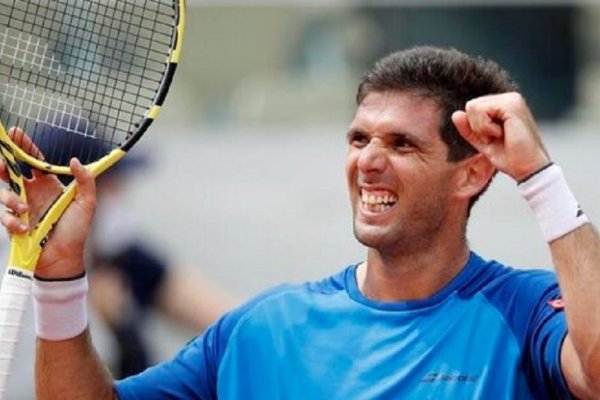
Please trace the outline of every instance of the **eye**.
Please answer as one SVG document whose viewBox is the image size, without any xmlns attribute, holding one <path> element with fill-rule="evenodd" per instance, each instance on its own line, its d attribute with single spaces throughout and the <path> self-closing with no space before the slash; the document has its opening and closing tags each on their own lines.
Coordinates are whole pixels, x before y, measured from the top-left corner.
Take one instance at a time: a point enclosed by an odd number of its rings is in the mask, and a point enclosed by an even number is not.
<svg viewBox="0 0 600 400">
<path fill-rule="evenodd" d="M 394 148 L 401 150 L 406 150 L 414 148 L 414 144 L 404 136 L 396 136 L 398 137 L 394 138 L 393 143 Z"/>
<path fill-rule="evenodd" d="M 367 145 L 369 141 L 369 139 L 367 135 L 359 131 L 352 131 L 347 135 L 348 144 L 355 147 L 363 147 Z"/>
</svg>

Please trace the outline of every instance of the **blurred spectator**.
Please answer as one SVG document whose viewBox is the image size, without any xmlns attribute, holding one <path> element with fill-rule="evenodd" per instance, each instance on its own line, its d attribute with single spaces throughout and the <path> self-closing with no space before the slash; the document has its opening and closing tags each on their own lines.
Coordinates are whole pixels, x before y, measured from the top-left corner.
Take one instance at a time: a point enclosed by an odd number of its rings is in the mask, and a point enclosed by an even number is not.
<svg viewBox="0 0 600 400">
<path fill-rule="evenodd" d="M 156 309 L 183 326 L 196 332 L 204 330 L 210 323 L 235 304 L 232 298 L 221 289 L 198 274 L 191 274 L 170 260 L 155 246 L 144 241 L 137 230 L 136 216 L 131 214 L 132 207 L 124 200 L 129 173 L 145 165 L 147 161 L 140 156 L 128 155 L 125 160 L 98 178 L 98 204 L 94 234 L 90 249 L 90 261 L 92 266 L 90 298 L 94 307 L 114 335 L 117 343 L 117 358 L 113 373 L 118 377 L 125 377 L 143 370 L 152 363 L 152 355 L 144 336 L 145 320 L 150 309 Z"/>
<path fill-rule="evenodd" d="M 140 372 L 153 363 L 152 352 L 144 337 L 145 321 L 150 310 L 157 310 L 181 326 L 200 333 L 213 321 L 235 304 L 233 298 L 198 273 L 189 273 L 190 268 L 184 269 L 166 256 L 159 247 L 146 241 L 131 210 L 136 209 L 127 203 L 125 194 L 128 178 L 132 172 L 147 165 L 148 157 L 136 149 L 98 178 L 98 198 L 95 227 L 91 243 L 88 243 L 89 280 L 91 285 L 90 298 L 93 307 L 114 336 L 116 345 L 116 360 L 111 364 L 115 378 L 121 378 Z M 110 150 L 101 138 L 103 134 L 86 120 L 68 118 L 58 115 L 54 118 L 47 118 L 54 124 L 39 124 L 30 135 L 46 160 L 56 165 L 67 165 L 71 157 L 78 157 L 84 164 L 94 161 Z M 73 178 L 69 176 L 59 176 L 66 185 Z M 66 129 L 78 131 L 79 135 L 65 135 Z"/>
</svg>

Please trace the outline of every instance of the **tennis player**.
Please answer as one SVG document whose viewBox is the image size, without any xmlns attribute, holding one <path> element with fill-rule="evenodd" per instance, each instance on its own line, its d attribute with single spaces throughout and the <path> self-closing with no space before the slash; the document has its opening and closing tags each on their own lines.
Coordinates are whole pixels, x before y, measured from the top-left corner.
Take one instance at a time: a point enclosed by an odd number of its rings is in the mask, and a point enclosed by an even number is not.
<svg viewBox="0 0 600 400">
<path fill-rule="evenodd" d="M 39 399 L 511 399 L 600 398 L 600 239 L 566 183 L 566 178 L 545 149 L 528 106 L 507 73 L 495 63 L 450 50 L 420 46 L 393 54 L 379 61 L 363 78 L 358 89 L 356 113 L 349 129 L 346 170 L 356 238 L 368 248 L 365 261 L 317 282 L 280 286 L 259 295 L 220 319 L 201 335 L 186 345 L 174 358 L 133 377 L 114 383 L 91 346 L 85 313 L 86 280 L 82 256 L 94 209 L 96 184 L 76 160 L 71 163 L 80 190 L 77 198 L 60 222 L 64 234 L 51 236 L 40 259 L 34 288 L 38 342 L 36 373 Z M 557 271 L 519 270 L 485 259 L 470 249 L 465 232 L 471 208 L 498 171 L 511 177 L 538 220 Z M 30 182 L 31 212 L 39 212 L 45 176 Z M 28 207 L 5 190 L 0 200 L 13 213 Z M 10 233 L 26 231 L 10 212 L 0 218 Z"/>
</svg>

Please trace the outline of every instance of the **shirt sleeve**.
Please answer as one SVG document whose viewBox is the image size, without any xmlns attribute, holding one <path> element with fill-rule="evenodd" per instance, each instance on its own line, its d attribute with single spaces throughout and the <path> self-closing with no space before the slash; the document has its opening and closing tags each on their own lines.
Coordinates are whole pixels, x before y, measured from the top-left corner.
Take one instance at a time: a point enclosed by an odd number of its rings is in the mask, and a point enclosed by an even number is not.
<svg viewBox="0 0 600 400">
<path fill-rule="evenodd" d="M 530 270 L 515 272 L 493 296 L 493 301 L 504 315 L 520 344 L 523 356 L 523 366 L 529 382 L 530 387 L 536 398 L 551 399 L 568 399 L 573 398 L 568 389 L 562 370 L 560 358 L 562 344 L 567 333 L 567 325 L 564 310 L 561 304 L 561 296 L 555 274 L 549 271 Z"/>
<path fill-rule="evenodd" d="M 547 288 L 539 299 L 534 310 L 532 320 L 528 330 L 526 343 L 528 352 L 527 362 L 530 366 L 536 383 L 542 393 L 546 392 L 547 398 L 568 399 L 572 398 L 567 386 L 566 381 L 562 372 L 561 357 L 562 345 L 567 333 L 566 318 L 562 307 L 553 306 L 554 302 L 561 299 L 558 285 L 555 283 Z"/>
<path fill-rule="evenodd" d="M 201 335 L 189 342 L 172 360 L 164 362 L 150 368 L 139 374 L 116 382 L 115 389 L 119 400 L 157 400 L 161 399 L 180 400 L 217 400 L 217 377 L 221 360 L 229 343 L 232 332 L 243 317 L 257 304 L 271 295 L 285 289 L 291 285 L 279 285 L 260 294 L 225 315 L 212 325 Z"/>
<path fill-rule="evenodd" d="M 199 336 L 188 343 L 172 360 L 164 362 L 152 367 L 137 375 L 115 382 L 115 390 L 120 400 L 185 399 L 193 400 L 200 399 L 207 400 L 216 399 L 216 373 L 218 368 L 215 350 L 218 346 L 218 334 L 222 320 L 208 329 L 203 335 Z"/>
</svg>

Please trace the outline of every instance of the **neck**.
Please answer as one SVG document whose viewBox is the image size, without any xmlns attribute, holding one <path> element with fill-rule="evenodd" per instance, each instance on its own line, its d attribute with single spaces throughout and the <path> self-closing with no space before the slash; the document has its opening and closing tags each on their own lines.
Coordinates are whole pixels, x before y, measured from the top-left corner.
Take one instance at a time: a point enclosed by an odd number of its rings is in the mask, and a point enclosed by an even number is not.
<svg viewBox="0 0 600 400">
<path fill-rule="evenodd" d="M 390 256 L 371 248 L 368 252 L 366 263 L 361 264 L 357 270 L 357 279 L 360 291 L 368 298 L 380 301 L 401 301 L 425 299 L 431 296 L 440 290 L 460 272 L 468 260 L 469 250 L 465 241 L 463 240 L 453 246 L 445 246 L 436 250 L 430 249 L 420 252 L 412 252 L 408 254 L 397 254 Z"/>
</svg>

